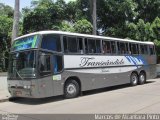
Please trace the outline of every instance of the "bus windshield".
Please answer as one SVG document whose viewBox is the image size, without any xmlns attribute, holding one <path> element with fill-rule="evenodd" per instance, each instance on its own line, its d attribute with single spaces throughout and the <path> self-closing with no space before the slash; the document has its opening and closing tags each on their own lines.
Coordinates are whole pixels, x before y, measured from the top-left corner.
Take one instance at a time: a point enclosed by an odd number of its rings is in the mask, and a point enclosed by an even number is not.
<svg viewBox="0 0 160 120">
<path fill-rule="evenodd" d="M 36 66 L 36 59 L 35 61 L 36 55 L 36 51 L 23 51 L 25 52 L 20 52 L 11 54 L 10 57 L 9 78 L 15 78 L 13 79 L 21 78 L 19 79 L 28 78 L 35 78 L 36 76 L 36 70 L 35 72 Z"/>
</svg>

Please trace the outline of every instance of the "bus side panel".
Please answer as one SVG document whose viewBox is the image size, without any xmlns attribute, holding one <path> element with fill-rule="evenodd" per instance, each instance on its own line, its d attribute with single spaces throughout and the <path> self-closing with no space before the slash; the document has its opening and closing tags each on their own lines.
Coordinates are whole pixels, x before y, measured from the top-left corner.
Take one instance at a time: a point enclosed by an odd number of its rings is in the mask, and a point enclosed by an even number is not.
<svg viewBox="0 0 160 120">
<path fill-rule="evenodd" d="M 52 77 L 50 76 L 46 77 L 43 78 L 39 79 L 38 80 L 38 84 L 40 97 L 48 97 L 53 96 L 53 88 Z"/>
<path fill-rule="evenodd" d="M 130 72 L 120 73 L 117 72 L 116 74 L 114 73 L 109 73 L 97 75 L 95 75 L 94 88 L 94 89 L 99 88 L 107 87 L 111 86 L 124 84 L 129 83 L 129 76 Z M 111 69 L 116 69 L 121 70 L 121 68 L 108 68 Z"/>
<path fill-rule="evenodd" d="M 143 57 L 147 63 L 147 65 L 144 65 L 143 69 L 146 71 L 147 75 L 147 79 L 152 79 L 156 77 L 157 75 L 156 66 L 156 62 L 157 58 L 156 55 L 143 55 Z"/>
<path fill-rule="evenodd" d="M 83 69 L 79 70 L 77 70 L 82 72 L 78 72 L 75 70 L 68 71 L 66 70 L 63 75 L 64 75 L 65 80 L 70 79 L 72 77 L 76 77 L 80 80 L 81 84 L 81 89 L 84 90 L 89 90 L 93 89 L 93 85 L 94 75 L 82 73 Z"/>
</svg>

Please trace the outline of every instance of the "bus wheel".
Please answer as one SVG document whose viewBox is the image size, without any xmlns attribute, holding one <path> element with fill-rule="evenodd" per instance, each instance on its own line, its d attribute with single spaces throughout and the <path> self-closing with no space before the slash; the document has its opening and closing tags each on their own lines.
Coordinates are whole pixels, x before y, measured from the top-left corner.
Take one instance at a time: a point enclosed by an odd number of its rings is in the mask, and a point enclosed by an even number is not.
<svg viewBox="0 0 160 120">
<path fill-rule="evenodd" d="M 70 98 L 74 98 L 78 96 L 79 94 L 80 88 L 78 82 L 74 80 L 70 80 L 65 84 L 64 91 L 64 97 L 68 99 Z"/>
<path fill-rule="evenodd" d="M 136 86 L 138 82 L 138 75 L 134 72 L 133 72 L 130 77 L 130 82 L 132 86 Z"/>
<path fill-rule="evenodd" d="M 138 83 L 141 85 L 145 83 L 146 81 L 146 76 L 144 72 L 140 72 L 139 77 Z"/>
</svg>

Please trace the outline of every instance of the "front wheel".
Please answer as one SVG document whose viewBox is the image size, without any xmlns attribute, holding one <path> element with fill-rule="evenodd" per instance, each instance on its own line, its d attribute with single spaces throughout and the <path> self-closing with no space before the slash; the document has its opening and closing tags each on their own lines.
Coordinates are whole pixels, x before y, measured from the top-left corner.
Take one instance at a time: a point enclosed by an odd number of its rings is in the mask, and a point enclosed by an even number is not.
<svg viewBox="0 0 160 120">
<path fill-rule="evenodd" d="M 141 72 L 139 75 L 139 78 L 138 83 L 141 85 L 145 83 L 146 81 L 146 77 L 145 73 Z"/>
<path fill-rule="evenodd" d="M 130 77 L 130 82 L 132 86 L 136 86 L 138 82 L 138 75 L 136 73 L 132 73 Z"/>
<path fill-rule="evenodd" d="M 74 98 L 78 96 L 80 91 L 80 88 L 78 82 L 75 80 L 70 80 L 65 84 L 64 91 L 64 97 L 68 99 L 70 98 Z"/>
</svg>

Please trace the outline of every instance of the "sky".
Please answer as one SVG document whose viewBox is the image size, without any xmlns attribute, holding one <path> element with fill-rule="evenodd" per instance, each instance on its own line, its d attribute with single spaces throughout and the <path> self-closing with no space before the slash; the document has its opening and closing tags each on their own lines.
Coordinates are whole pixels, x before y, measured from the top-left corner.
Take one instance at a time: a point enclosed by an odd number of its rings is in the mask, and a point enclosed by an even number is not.
<svg viewBox="0 0 160 120">
<path fill-rule="evenodd" d="M 28 6 L 29 8 L 30 6 L 30 4 L 32 0 L 20 0 L 20 10 L 23 8 Z M 5 3 L 3 4 L 8 5 L 14 8 L 14 1 L 16 0 L 0 0 L 0 3 Z M 71 1 L 76 1 L 74 0 L 65 0 L 66 2 Z"/>
</svg>

